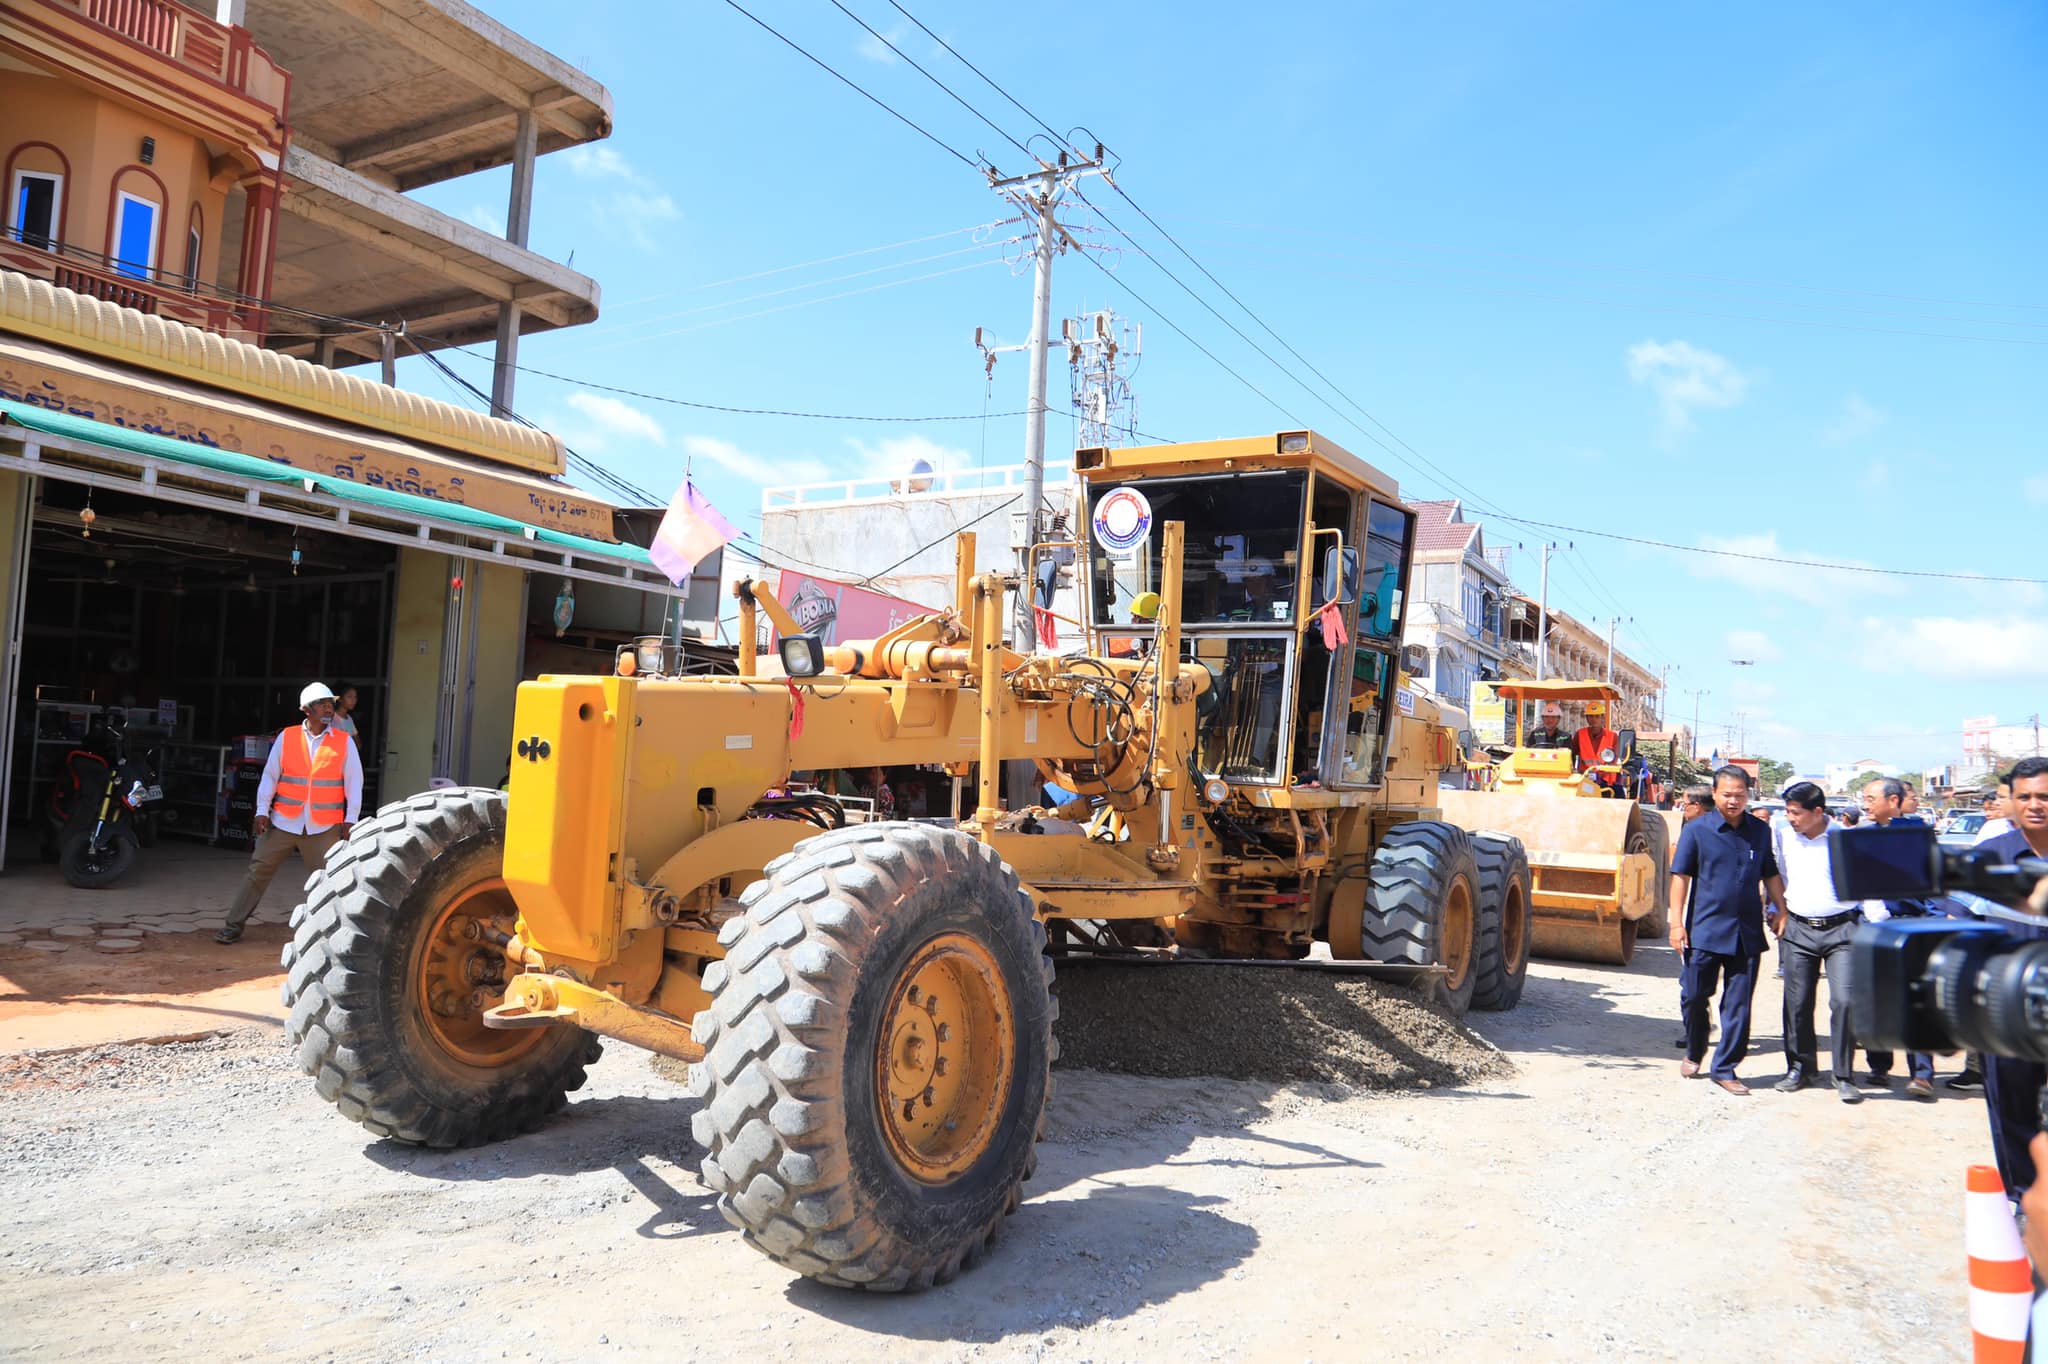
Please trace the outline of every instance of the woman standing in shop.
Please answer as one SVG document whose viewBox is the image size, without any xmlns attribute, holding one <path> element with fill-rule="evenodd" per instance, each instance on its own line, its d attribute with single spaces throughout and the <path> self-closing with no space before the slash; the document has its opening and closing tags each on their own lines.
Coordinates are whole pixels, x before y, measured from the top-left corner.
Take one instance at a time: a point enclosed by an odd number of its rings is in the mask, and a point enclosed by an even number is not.
<svg viewBox="0 0 2048 1364">
<path fill-rule="evenodd" d="M 356 688 L 351 685 L 344 685 L 340 690 L 331 722 L 332 727 L 348 735 L 360 745 L 360 736 L 353 714 L 359 700 Z"/>
</svg>

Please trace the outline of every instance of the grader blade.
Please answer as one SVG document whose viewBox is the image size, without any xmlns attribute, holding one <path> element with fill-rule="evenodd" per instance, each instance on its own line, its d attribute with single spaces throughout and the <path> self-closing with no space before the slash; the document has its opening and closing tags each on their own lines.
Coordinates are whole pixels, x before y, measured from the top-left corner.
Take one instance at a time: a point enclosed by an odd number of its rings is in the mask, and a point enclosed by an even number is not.
<svg viewBox="0 0 2048 1364">
<path fill-rule="evenodd" d="M 1641 822 L 1658 816 L 1628 801 L 1557 795 L 1445 790 L 1437 796 L 1446 820 L 1471 830 L 1488 829 L 1517 836 L 1527 848 L 1533 878 L 1532 952 L 1540 957 L 1625 965 L 1632 959 L 1640 921 L 1658 913 L 1660 880 L 1668 869 L 1657 864 L 1654 839 Z"/>
</svg>

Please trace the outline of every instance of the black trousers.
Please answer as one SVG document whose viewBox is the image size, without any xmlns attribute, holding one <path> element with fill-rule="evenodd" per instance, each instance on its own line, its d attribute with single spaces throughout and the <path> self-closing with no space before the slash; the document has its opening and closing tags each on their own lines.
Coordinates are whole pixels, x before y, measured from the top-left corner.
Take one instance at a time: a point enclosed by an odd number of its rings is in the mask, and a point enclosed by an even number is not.
<svg viewBox="0 0 2048 1364">
<path fill-rule="evenodd" d="M 1792 916 L 1780 941 L 1784 977 L 1783 1042 L 1788 1071 L 1812 1079 L 1817 1071 L 1816 993 L 1821 967 L 1825 962 L 1830 1006 L 1831 1066 L 1836 1081 L 1852 1079 L 1855 1042 L 1851 1017 L 1851 967 L 1850 944 L 1857 922 L 1852 919 L 1821 931 Z"/>
<path fill-rule="evenodd" d="M 2038 1096 L 2048 1078 L 2048 1068 L 2032 1062 L 1989 1055 L 1984 1058 L 1985 1094 L 1996 1163 L 2010 1195 L 2016 1198 L 2034 1182 L 2037 1173 L 2028 1147 L 2033 1135 L 2042 1128 Z"/>
<path fill-rule="evenodd" d="M 1687 1039 L 1687 1057 L 1696 1063 L 1706 1059 L 1710 1027 L 1708 1014 L 1718 982 L 1721 987 L 1719 1014 L 1721 1034 L 1713 1054 L 1709 1075 L 1716 1079 L 1735 1079 L 1735 1069 L 1748 1050 L 1752 1001 L 1760 957 L 1752 955 L 1722 954 L 1694 948 L 1686 951 L 1680 980 Z"/>
</svg>

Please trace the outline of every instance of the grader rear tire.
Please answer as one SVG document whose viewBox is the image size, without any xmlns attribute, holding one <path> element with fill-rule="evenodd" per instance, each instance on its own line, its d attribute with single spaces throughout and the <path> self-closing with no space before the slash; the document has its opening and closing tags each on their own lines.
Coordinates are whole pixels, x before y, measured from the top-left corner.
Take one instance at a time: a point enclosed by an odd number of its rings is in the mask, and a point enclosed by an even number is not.
<svg viewBox="0 0 2048 1364">
<path fill-rule="evenodd" d="M 1479 908 L 1472 1007 L 1490 1012 L 1515 1008 L 1526 985 L 1532 940 L 1532 876 L 1524 847 L 1517 837 L 1483 830 L 1471 835 L 1478 880 Z"/>
<path fill-rule="evenodd" d="M 465 1146 L 514 1136 L 538 1126 L 583 1084 L 601 1044 L 582 1029 L 564 1026 L 528 1031 L 493 1031 L 482 1026 L 481 1010 L 498 1002 L 500 990 L 470 983 L 471 957 L 487 965 L 498 949 L 464 931 L 473 920 L 508 931 L 516 911 L 502 881 L 506 797 L 495 789 L 455 788 L 422 793 L 358 824 L 307 882 L 305 899 L 292 913 L 293 938 L 284 950 L 286 1030 L 320 1095 L 378 1137 L 434 1147 Z M 488 996 L 480 1007 L 471 998 L 480 987 Z"/>
<path fill-rule="evenodd" d="M 919 1290 L 948 1280 L 987 1251 L 1030 1174 L 1051 1085 L 1055 1009 L 1044 932 L 1013 870 L 987 845 L 956 831 L 888 821 L 855 826 L 804 840 L 740 897 L 745 911 L 720 930 L 728 954 L 703 976 L 714 1002 L 693 1020 L 706 1059 L 692 1068 L 693 1136 L 706 1153 L 700 1169 L 724 1217 L 770 1259 L 827 1284 L 877 1291 Z"/>
<path fill-rule="evenodd" d="M 1368 871 L 1360 931 L 1366 960 L 1446 966 L 1449 973 L 1423 978 L 1422 992 L 1461 1016 L 1471 1006 L 1476 979 L 1475 964 L 1480 897 L 1471 839 L 1463 829 L 1445 822 L 1420 821 L 1394 826 L 1375 851 Z"/>
</svg>

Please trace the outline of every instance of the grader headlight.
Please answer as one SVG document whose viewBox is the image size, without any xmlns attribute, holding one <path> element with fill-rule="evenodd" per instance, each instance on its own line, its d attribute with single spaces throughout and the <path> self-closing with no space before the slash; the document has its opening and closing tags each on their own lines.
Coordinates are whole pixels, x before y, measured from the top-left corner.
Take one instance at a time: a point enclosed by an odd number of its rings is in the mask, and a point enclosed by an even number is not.
<svg viewBox="0 0 2048 1364">
<path fill-rule="evenodd" d="M 822 643 L 815 635 L 800 634 L 781 637 L 778 647 L 785 674 L 792 678 L 806 678 L 816 676 L 824 671 L 824 656 Z"/>
<path fill-rule="evenodd" d="M 1203 798 L 1212 805 L 1221 805 L 1230 798 L 1230 786 L 1220 778 L 1210 778 L 1205 782 L 1202 790 Z"/>
</svg>

